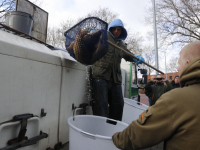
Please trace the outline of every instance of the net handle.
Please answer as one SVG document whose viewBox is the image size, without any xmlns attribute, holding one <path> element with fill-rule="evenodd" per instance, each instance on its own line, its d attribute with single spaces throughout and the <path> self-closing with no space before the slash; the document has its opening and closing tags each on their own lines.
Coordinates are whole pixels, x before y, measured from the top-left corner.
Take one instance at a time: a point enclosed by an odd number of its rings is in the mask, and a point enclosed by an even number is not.
<svg viewBox="0 0 200 150">
<path fill-rule="evenodd" d="M 111 43 L 113 42 L 108 41 L 108 45 L 109 44 L 114 47 L 122 51 L 130 56 L 135 59 L 139 60 L 139 58 L 135 57 L 134 54 L 131 53 L 123 49 L 115 44 Z M 163 72 L 152 66 L 145 62 L 144 63 L 144 64 L 150 67 L 158 72 L 162 74 L 165 74 Z"/>
</svg>

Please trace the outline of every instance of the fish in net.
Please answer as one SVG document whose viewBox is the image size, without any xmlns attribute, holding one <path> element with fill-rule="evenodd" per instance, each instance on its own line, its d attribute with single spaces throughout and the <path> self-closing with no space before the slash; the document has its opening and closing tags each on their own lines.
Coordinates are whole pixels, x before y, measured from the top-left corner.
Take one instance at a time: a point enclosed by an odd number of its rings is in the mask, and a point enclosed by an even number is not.
<svg viewBox="0 0 200 150">
<path fill-rule="evenodd" d="M 94 17 L 89 17 L 80 22 L 67 31 L 65 32 L 66 42 L 66 48 L 71 56 L 77 60 L 79 62 L 86 65 L 91 65 L 95 62 L 101 58 L 107 53 L 108 49 L 107 34 L 107 30 L 108 24 L 102 20 L 98 18 Z"/>
</svg>

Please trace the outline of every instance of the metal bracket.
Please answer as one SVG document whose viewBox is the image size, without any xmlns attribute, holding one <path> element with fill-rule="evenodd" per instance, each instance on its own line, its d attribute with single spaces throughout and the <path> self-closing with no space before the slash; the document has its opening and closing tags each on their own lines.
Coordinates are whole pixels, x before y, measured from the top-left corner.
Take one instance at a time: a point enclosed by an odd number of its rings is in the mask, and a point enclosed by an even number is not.
<svg viewBox="0 0 200 150">
<path fill-rule="evenodd" d="M 32 117 L 33 117 L 33 114 L 24 114 L 20 115 L 17 115 L 13 117 L 13 121 L 21 121 L 21 127 L 17 138 L 12 139 L 7 142 L 8 145 L 10 145 L 20 142 L 24 140 L 26 140 L 29 138 L 25 137 L 25 136 L 27 129 L 26 130 L 27 124 L 27 120 Z"/>
<path fill-rule="evenodd" d="M 79 105 L 80 106 L 78 107 L 83 109 L 82 114 L 86 114 L 86 108 L 88 105 L 88 103 L 83 103 Z"/>
<path fill-rule="evenodd" d="M 83 110 L 82 113 L 84 116 L 86 113 L 86 107 L 89 106 L 88 103 L 83 103 L 79 105 L 79 107 L 74 106 L 74 102 L 72 105 L 73 115 L 73 121 L 74 119 L 76 109 L 82 109 Z"/>
<path fill-rule="evenodd" d="M 41 111 L 41 115 L 39 116 L 44 117 L 45 117 L 47 113 L 43 111 L 45 110 L 42 108 Z"/>
<path fill-rule="evenodd" d="M 74 111 L 78 108 L 79 108 L 83 109 L 82 114 L 86 114 L 86 107 L 90 105 L 87 103 L 83 103 L 79 105 L 79 107 L 74 106 L 74 102 L 72 105 L 72 110 Z"/>
<path fill-rule="evenodd" d="M 21 142 L 13 144 L 13 145 L 2 148 L 0 150 L 15 150 L 19 148 L 35 144 L 40 140 L 41 140 L 48 137 L 48 134 L 44 133 L 41 131 L 40 130 L 40 135 L 26 140 L 21 141 Z"/>
</svg>

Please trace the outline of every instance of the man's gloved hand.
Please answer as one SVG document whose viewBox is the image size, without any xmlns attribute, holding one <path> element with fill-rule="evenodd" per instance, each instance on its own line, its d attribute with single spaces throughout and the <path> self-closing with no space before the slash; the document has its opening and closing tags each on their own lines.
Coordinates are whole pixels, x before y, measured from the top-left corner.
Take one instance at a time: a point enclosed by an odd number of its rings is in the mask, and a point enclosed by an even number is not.
<svg viewBox="0 0 200 150">
<path fill-rule="evenodd" d="M 145 61 L 143 57 L 138 55 L 133 55 L 138 58 L 140 59 L 138 60 L 134 58 L 133 57 L 133 61 L 137 63 L 137 64 L 141 64 L 145 62 Z"/>
</svg>

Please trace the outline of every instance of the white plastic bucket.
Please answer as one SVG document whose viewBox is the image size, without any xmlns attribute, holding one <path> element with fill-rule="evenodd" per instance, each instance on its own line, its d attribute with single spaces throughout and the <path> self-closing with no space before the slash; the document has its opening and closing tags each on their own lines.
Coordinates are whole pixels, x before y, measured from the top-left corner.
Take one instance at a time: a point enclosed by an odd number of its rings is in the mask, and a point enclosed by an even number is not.
<svg viewBox="0 0 200 150">
<path fill-rule="evenodd" d="M 134 100 L 126 98 L 124 98 L 124 106 L 123 113 L 122 122 L 124 122 L 128 124 L 133 123 L 131 122 L 139 118 L 139 115 L 145 111 L 149 106 L 146 105 L 142 103 L 140 103 Z M 163 142 L 160 143 L 152 147 L 146 148 L 142 150 L 159 150 L 163 149 Z"/>
<path fill-rule="evenodd" d="M 71 117 L 68 119 L 68 123 L 70 127 L 69 132 L 69 150 L 118 150 L 115 146 L 112 141 L 112 135 L 116 132 L 122 131 L 124 129 L 128 126 L 128 124 L 118 121 L 110 119 L 104 117 L 89 115 L 76 115 L 78 116 Z"/>
<path fill-rule="evenodd" d="M 128 124 L 129 124 L 133 121 L 139 118 L 139 115 L 146 110 L 149 106 L 146 105 L 138 102 L 134 100 L 126 98 L 124 98 L 124 106 L 123 113 L 122 122 L 124 122 Z"/>
</svg>

